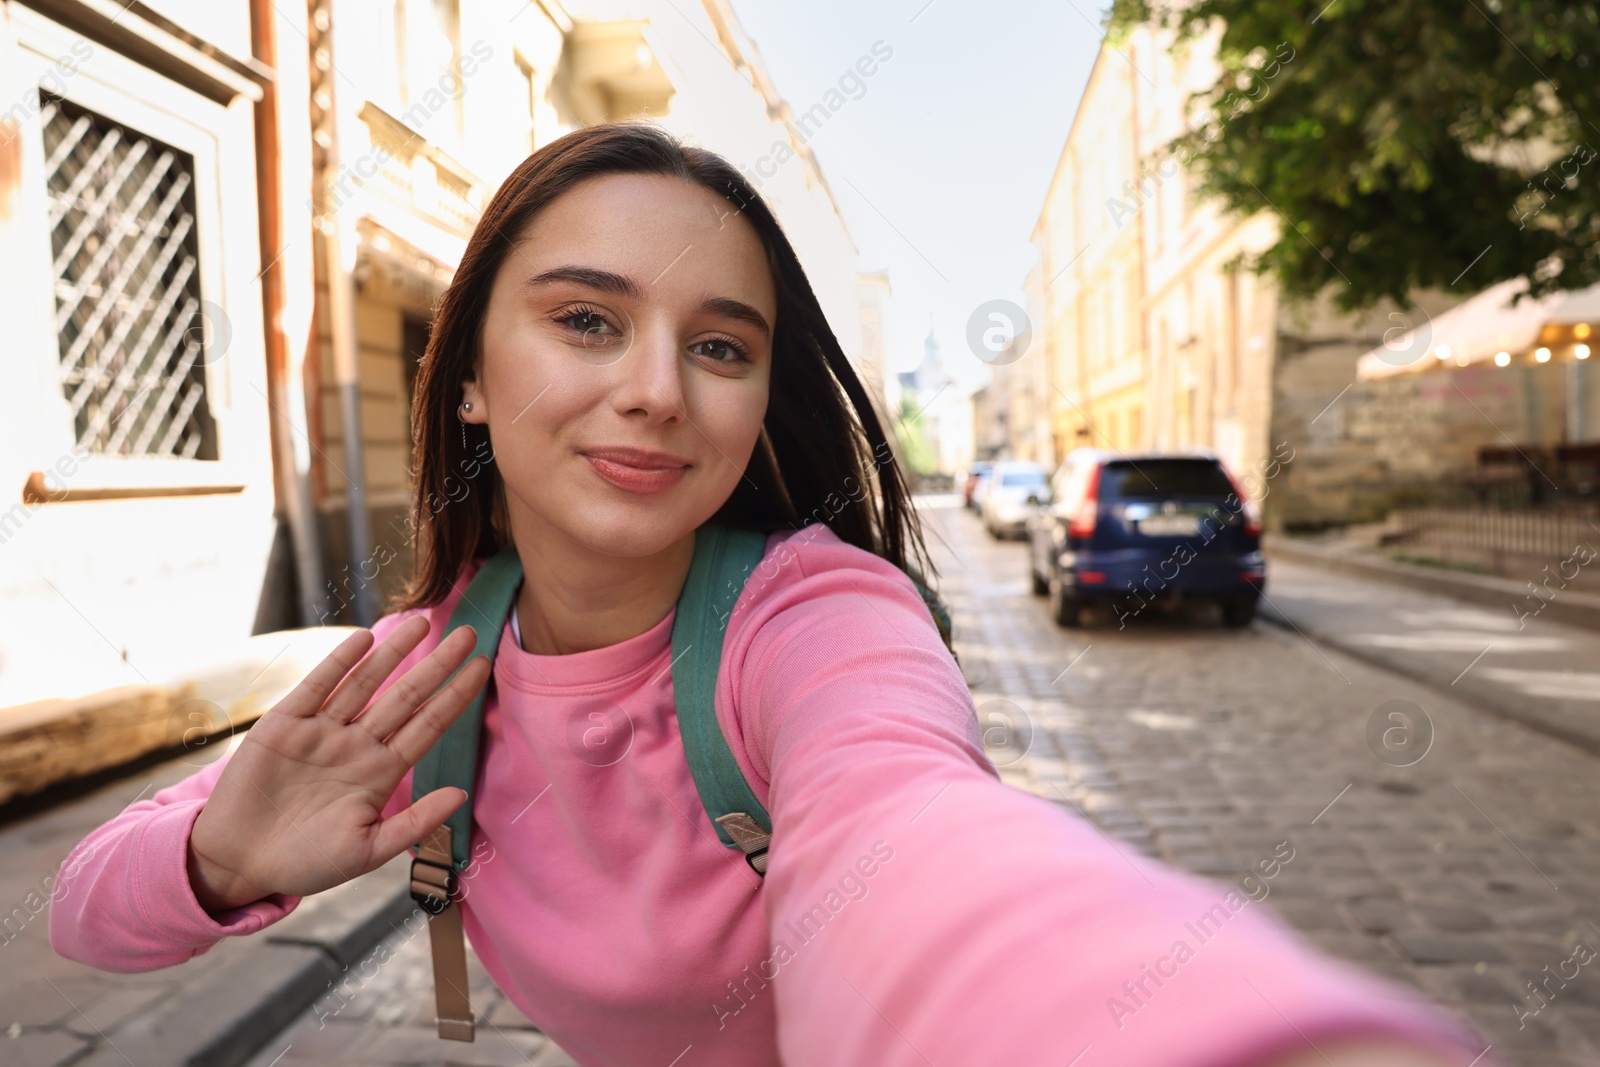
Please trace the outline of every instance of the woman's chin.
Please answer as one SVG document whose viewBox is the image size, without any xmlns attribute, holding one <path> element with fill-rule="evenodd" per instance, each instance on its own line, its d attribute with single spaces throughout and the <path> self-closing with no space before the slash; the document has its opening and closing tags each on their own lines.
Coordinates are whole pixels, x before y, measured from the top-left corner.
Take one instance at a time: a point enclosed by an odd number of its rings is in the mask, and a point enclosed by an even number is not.
<svg viewBox="0 0 1600 1067">
<path fill-rule="evenodd" d="M 574 538 L 596 552 L 630 558 L 643 558 L 661 553 L 692 533 L 701 523 L 694 518 L 694 513 L 662 494 L 627 503 L 595 502 L 581 515 L 570 515 L 565 523 Z"/>
</svg>

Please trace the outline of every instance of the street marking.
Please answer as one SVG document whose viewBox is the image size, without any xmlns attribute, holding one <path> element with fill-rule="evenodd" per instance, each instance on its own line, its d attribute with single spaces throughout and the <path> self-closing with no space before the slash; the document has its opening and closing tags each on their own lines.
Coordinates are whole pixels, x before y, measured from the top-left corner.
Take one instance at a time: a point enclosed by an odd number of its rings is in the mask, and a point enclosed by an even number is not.
<svg viewBox="0 0 1600 1067">
<path fill-rule="evenodd" d="M 1314 824 L 1334 806 L 1353 785 L 1353 781 L 1345 787 L 1310 823 Z"/>
<path fill-rule="evenodd" d="M 1452 687 L 1492 648 L 1494 643 L 1490 642 L 1463 670 L 1451 683 Z"/>
</svg>

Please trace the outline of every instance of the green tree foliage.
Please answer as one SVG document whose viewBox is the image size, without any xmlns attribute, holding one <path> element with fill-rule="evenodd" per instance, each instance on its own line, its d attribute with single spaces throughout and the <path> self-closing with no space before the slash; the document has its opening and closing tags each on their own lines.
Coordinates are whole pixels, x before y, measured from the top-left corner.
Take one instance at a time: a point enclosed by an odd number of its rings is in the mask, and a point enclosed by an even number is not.
<svg viewBox="0 0 1600 1067">
<path fill-rule="evenodd" d="M 1344 310 L 1361 308 L 1387 296 L 1406 306 L 1413 290 L 1461 284 L 1470 291 L 1526 274 L 1532 295 L 1600 283 L 1600 5 L 1590 0 L 1317 0 L 1114 0 L 1108 19 L 1114 45 L 1141 23 L 1175 30 L 1181 46 L 1221 25 L 1218 82 L 1192 98 L 1192 131 L 1167 147 L 1180 164 L 1195 167 L 1200 190 L 1238 213 L 1274 210 L 1284 223 L 1279 239 L 1254 266 L 1275 276 L 1286 295 L 1304 297 L 1327 291 Z"/>
<path fill-rule="evenodd" d="M 919 406 L 915 397 L 909 389 L 900 394 L 899 411 L 895 429 L 906 464 L 913 473 L 921 475 L 936 473 L 939 465 L 938 453 L 933 443 L 929 441 L 926 427 L 920 416 Z"/>
</svg>

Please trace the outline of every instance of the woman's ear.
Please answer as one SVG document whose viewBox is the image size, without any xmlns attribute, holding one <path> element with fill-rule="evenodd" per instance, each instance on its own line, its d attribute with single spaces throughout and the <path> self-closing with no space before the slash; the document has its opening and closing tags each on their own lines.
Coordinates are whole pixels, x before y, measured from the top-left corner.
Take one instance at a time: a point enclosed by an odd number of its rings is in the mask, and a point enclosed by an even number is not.
<svg viewBox="0 0 1600 1067">
<path fill-rule="evenodd" d="M 481 390 L 474 379 L 464 379 L 461 384 L 461 398 L 458 402 L 457 414 L 465 422 L 482 425 L 487 423 L 486 407 Z"/>
</svg>

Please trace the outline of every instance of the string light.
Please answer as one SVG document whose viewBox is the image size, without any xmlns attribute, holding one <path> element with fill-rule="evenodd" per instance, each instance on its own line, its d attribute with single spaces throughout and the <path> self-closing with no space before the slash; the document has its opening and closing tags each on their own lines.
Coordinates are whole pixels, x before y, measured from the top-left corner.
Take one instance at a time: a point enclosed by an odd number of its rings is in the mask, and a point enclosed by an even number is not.
<svg viewBox="0 0 1600 1067">
<path fill-rule="evenodd" d="M 1551 352 L 1549 348 L 1541 346 L 1535 350 L 1534 356 L 1537 362 L 1542 363 L 1548 362 L 1551 357 Z"/>
<path fill-rule="evenodd" d="M 1500 351 L 1495 355 L 1494 360 L 1495 364 L 1500 367 L 1505 367 L 1509 365 L 1510 361 L 1510 353 L 1506 351 Z"/>
<path fill-rule="evenodd" d="M 1579 360 L 1584 360 L 1588 359 L 1591 353 L 1590 346 L 1580 343 L 1574 347 L 1574 355 Z"/>
</svg>

